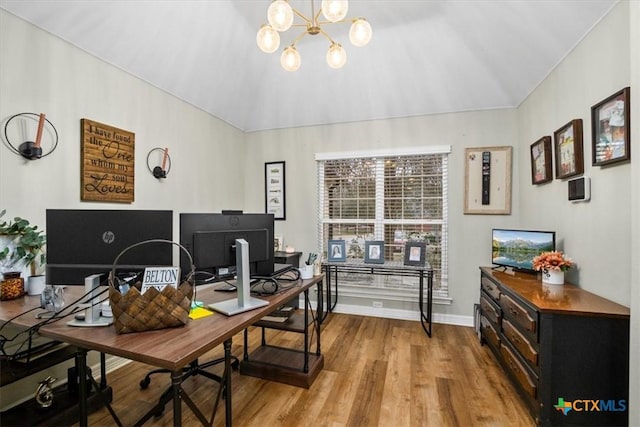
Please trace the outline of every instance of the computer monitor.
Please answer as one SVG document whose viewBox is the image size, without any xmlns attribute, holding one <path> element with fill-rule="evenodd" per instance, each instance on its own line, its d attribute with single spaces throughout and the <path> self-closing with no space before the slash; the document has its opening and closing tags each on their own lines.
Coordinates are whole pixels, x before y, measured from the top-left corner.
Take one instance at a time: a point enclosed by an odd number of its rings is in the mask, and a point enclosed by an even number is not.
<svg viewBox="0 0 640 427">
<path fill-rule="evenodd" d="M 202 277 L 200 273 L 206 273 L 217 280 L 234 277 L 236 273 L 236 239 L 242 239 L 248 242 L 250 275 L 254 277 L 270 277 L 274 271 L 274 248 L 273 244 L 274 222 L 274 214 L 242 213 L 234 212 L 217 213 L 180 213 L 180 244 L 186 248 L 192 255 L 198 277 Z M 185 254 L 181 252 L 180 261 L 181 269 L 189 268 L 189 262 Z"/>
<path fill-rule="evenodd" d="M 46 283 L 53 285 L 85 285 L 85 278 L 92 275 L 110 272 L 119 253 L 132 244 L 151 239 L 173 240 L 173 211 L 145 210 L 94 210 L 48 209 L 46 213 L 47 256 L 46 273 Z M 133 248 L 122 255 L 116 267 L 118 272 L 141 272 L 146 266 L 173 265 L 173 245 L 166 243 L 151 243 Z"/>
<path fill-rule="evenodd" d="M 260 307 L 266 306 L 270 303 L 266 300 L 250 297 L 249 253 L 249 243 L 245 240 L 240 238 L 235 241 L 235 246 L 237 273 L 237 297 L 232 299 L 209 304 L 208 307 L 214 310 L 229 316 L 256 309 Z"/>
</svg>

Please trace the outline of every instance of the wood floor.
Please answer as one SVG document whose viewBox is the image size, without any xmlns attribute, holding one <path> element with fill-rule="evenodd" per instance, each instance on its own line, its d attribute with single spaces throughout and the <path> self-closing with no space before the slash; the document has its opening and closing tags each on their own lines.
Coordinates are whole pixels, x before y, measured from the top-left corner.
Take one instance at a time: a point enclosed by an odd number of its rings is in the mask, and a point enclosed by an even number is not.
<svg viewBox="0 0 640 427">
<path fill-rule="evenodd" d="M 486 346 L 481 346 L 472 328 L 435 324 L 432 338 L 428 338 L 418 322 L 336 314 L 329 315 L 322 328 L 322 352 L 325 356 L 325 367 L 309 390 L 239 375 L 234 371 L 232 379 L 233 425 L 238 426 L 362 426 L 535 426 L 522 402 Z M 138 383 L 151 367 L 138 363 L 131 363 L 107 375 L 114 394 L 113 407 L 125 426 L 132 425 L 156 400 L 169 384 L 169 374 L 155 375 L 148 389 L 140 391 Z M 185 390 L 209 418 L 213 408 L 212 400 L 217 384 L 203 377 L 195 377 L 184 383 Z M 301 335 L 268 330 L 268 344 L 287 346 L 301 346 Z M 89 426 L 115 426 L 106 408 L 92 414 L 89 419 Z M 146 425 L 159 426 L 172 426 L 172 411 L 170 403 L 162 416 L 149 421 Z M 183 404 L 183 426 L 200 425 L 187 406 Z M 233 354 L 242 355 L 242 335 L 233 339 Z M 254 349 L 259 343 L 259 329 L 251 328 L 250 344 Z M 224 426 L 224 403 L 221 403 L 214 426 Z M 205 361 L 222 355 L 220 349 L 200 360 Z M 213 372 L 221 372 L 221 368 L 212 368 Z"/>
</svg>

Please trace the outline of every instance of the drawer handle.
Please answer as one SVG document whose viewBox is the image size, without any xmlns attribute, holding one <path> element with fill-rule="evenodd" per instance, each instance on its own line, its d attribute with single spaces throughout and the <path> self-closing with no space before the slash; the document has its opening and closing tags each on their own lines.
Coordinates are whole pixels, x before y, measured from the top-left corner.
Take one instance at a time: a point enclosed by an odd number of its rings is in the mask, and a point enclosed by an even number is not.
<svg viewBox="0 0 640 427">
<path fill-rule="evenodd" d="M 519 344 L 521 343 L 520 339 L 515 335 L 511 335 L 511 338 L 514 343 Z"/>
<path fill-rule="evenodd" d="M 519 314 L 519 312 L 515 309 L 513 307 L 509 307 L 510 313 L 515 316 L 518 316 Z"/>
</svg>

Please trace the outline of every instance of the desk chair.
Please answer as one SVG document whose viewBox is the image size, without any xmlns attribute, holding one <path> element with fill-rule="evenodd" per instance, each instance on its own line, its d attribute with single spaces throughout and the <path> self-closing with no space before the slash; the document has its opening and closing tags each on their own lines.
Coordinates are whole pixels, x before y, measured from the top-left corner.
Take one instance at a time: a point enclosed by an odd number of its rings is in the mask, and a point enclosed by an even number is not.
<svg viewBox="0 0 640 427">
<path fill-rule="evenodd" d="M 221 376 L 204 370 L 210 367 L 214 366 L 218 364 L 224 363 L 225 359 L 222 357 L 201 364 L 196 360 L 192 362 L 187 367 L 183 368 L 183 374 L 181 378 L 181 383 L 192 376 L 201 375 L 218 383 L 223 387 L 223 380 Z M 162 394 L 157 405 L 158 409 L 153 415 L 157 417 L 161 416 L 164 410 L 164 406 L 172 399 L 172 388 L 170 385 Z M 146 389 L 150 384 L 152 375 L 159 373 L 172 373 L 167 369 L 162 368 L 149 371 L 140 382 L 139 385 L 142 390 Z M 231 365 L 232 369 L 237 371 L 239 366 L 239 361 L 237 357 L 233 356 Z M 223 397 L 226 396 L 226 390 L 223 390 Z"/>
</svg>

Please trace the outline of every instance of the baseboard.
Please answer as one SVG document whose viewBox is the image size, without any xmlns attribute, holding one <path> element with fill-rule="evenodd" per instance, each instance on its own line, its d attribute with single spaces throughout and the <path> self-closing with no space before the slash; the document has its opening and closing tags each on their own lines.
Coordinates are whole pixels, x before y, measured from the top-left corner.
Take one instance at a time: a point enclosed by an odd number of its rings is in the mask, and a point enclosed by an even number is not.
<svg viewBox="0 0 640 427">
<path fill-rule="evenodd" d="M 107 355 L 105 363 L 105 367 L 107 374 L 116 370 L 121 367 L 122 367 L 132 362 L 130 359 L 122 358 L 117 356 L 113 356 Z M 100 367 L 99 363 L 92 367 L 92 372 L 100 372 Z"/>
<path fill-rule="evenodd" d="M 419 321 L 420 319 L 420 313 L 415 311 L 395 309 L 366 307 L 357 305 L 337 304 L 332 312 L 338 313 L 387 318 L 393 319 Z M 433 323 L 446 324 L 460 326 L 473 327 L 473 316 L 467 316 L 433 313 Z"/>
</svg>

